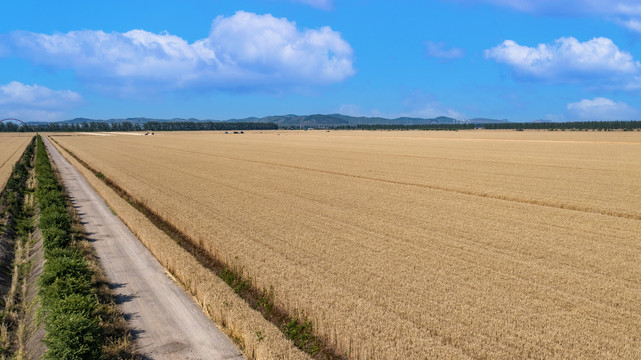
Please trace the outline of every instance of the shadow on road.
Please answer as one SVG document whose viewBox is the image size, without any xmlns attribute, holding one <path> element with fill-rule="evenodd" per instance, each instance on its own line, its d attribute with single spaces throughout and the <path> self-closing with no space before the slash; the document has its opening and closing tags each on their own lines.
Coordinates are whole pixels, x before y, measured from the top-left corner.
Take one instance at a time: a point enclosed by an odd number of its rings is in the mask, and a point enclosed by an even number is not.
<svg viewBox="0 0 641 360">
<path fill-rule="evenodd" d="M 119 305 L 123 303 L 131 301 L 136 298 L 138 297 L 134 295 L 132 295 L 118 294 L 114 296 L 115 302 L 118 306 Z"/>
</svg>

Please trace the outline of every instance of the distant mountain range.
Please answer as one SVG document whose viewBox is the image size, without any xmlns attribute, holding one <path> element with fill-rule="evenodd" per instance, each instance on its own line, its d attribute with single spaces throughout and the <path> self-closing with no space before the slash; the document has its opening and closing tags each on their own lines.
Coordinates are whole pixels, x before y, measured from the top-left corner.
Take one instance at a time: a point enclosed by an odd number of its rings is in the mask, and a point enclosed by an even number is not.
<svg viewBox="0 0 641 360">
<path fill-rule="evenodd" d="M 438 124 L 472 124 L 495 123 L 505 123 L 510 121 L 505 119 L 501 120 L 494 119 L 478 118 L 466 120 L 459 120 L 449 117 L 442 116 L 434 118 L 425 118 L 403 117 L 392 119 L 380 117 L 357 117 L 338 114 L 331 114 L 297 115 L 289 114 L 291 115 L 269 116 L 260 118 L 256 117 L 251 117 L 239 119 L 219 120 L 203 120 L 192 118 L 186 119 L 182 118 L 164 119 L 147 118 L 145 117 L 112 119 L 104 120 L 84 118 L 77 118 L 59 122 L 69 124 L 99 122 L 110 123 L 118 123 L 129 122 L 133 124 L 142 124 L 150 122 L 198 122 L 202 121 L 225 122 L 272 122 L 277 124 L 281 127 L 327 127 L 344 126 L 367 125 L 415 125 Z M 34 125 L 43 124 L 47 124 L 42 122 L 29 122 Z"/>
</svg>

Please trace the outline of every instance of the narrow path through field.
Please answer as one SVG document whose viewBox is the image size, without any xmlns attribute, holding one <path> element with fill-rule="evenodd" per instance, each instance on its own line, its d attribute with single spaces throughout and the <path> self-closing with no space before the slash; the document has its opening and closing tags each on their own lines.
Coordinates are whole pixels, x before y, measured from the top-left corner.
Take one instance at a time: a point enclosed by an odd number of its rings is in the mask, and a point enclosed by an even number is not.
<svg viewBox="0 0 641 360">
<path fill-rule="evenodd" d="M 206 316 L 193 300 L 166 275 L 163 268 L 120 219 L 112 213 L 104 201 L 91 187 L 86 180 L 58 151 L 45 137 L 45 143 L 76 209 L 94 247 L 97 255 L 114 290 L 118 304 L 135 336 L 137 347 L 142 354 L 152 359 L 244 359 L 238 349 Z"/>
</svg>

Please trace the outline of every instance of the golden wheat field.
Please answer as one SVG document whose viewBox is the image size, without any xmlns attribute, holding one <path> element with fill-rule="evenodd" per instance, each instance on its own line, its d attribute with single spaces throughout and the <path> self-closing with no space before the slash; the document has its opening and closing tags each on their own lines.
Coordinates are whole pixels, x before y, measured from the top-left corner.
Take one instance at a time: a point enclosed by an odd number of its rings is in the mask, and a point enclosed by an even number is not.
<svg viewBox="0 0 641 360">
<path fill-rule="evenodd" d="M 450 132 L 265 131 L 235 135 L 220 132 L 158 133 L 153 136 L 52 136 L 60 144 L 111 179 L 226 262 L 242 269 L 260 288 L 274 286 L 276 304 L 312 320 L 317 333 L 350 359 L 490 358 L 495 359 L 540 358 L 641 359 L 641 132 L 560 132 L 472 131 Z"/>
<path fill-rule="evenodd" d="M 33 136 L 33 134 L 16 133 L 0 133 L 0 193 L 4 188 L 11 174 L 13 167 L 22 155 L 26 147 Z"/>
</svg>

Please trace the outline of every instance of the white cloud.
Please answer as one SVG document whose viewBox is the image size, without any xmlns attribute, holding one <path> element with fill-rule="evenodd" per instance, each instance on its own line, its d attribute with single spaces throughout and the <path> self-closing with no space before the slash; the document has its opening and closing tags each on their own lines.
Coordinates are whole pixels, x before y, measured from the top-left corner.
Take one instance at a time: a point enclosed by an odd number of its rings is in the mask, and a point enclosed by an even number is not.
<svg viewBox="0 0 641 360">
<path fill-rule="evenodd" d="M 608 1 L 600 0 L 499 0 L 449 0 L 454 2 L 473 3 L 487 3 L 499 6 L 508 7 L 521 12 L 550 15 L 568 15 L 583 16 L 587 15 L 608 16 L 632 16 L 641 15 L 641 1 L 637 0 L 612 0 Z"/>
<path fill-rule="evenodd" d="M 53 90 L 43 86 L 37 85 L 28 85 L 14 81 L 0 87 L 0 117 L 15 117 L 25 120 L 43 121 L 58 120 L 65 112 L 77 106 L 82 102 L 82 98 L 79 94 L 69 90 Z"/>
<path fill-rule="evenodd" d="M 401 113 L 398 117 L 405 117 L 428 118 L 434 118 L 442 116 L 453 118 L 458 120 L 462 120 L 466 118 L 464 114 L 453 109 L 445 107 L 444 105 L 438 102 L 426 102 L 422 107 L 409 111 Z"/>
<path fill-rule="evenodd" d="M 461 121 L 467 117 L 463 114 L 443 104 L 432 94 L 425 93 L 420 90 L 414 90 L 403 94 L 403 111 L 393 112 L 385 112 L 378 109 L 372 109 L 366 110 L 355 104 L 341 104 L 337 113 L 357 117 L 363 116 L 368 117 L 381 117 L 390 119 L 402 117 L 425 118 L 434 118 L 442 116 L 451 117 Z"/>
<path fill-rule="evenodd" d="M 208 37 L 191 43 L 177 36 L 166 33 L 156 34 L 141 30 L 134 30 L 124 33 L 85 30 L 53 35 L 27 32 L 16 32 L 9 35 L 11 53 L 29 59 L 38 64 L 57 69 L 73 69 L 79 78 L 96 87 L 130 94 L 198 88 L 232 90 L 276 90 L 291 87 L 305 87 L 339 82 L 354 74 L 352 48 L 338 33 L 329 28 L 299 30 L 294 23 L 282 18 L 239 11 L 231 17 L 219 16 L 214 20 Z"/>
<path fill-rule="evenodd" d="M 352 104 L 341 104 L 337 112 L 340 114 L 351 116 L 366 116 L 362 110 L 358 105 Z"/>
<path fill-rule="evenodd" d="M 641 34 L 641 21 L 637 19 L 632 19 L 622 20 L 620 19 L 616 21 L 622 26 L 629 30 L 631 32 Z"/>
<path fill-rule="evenodd" d="M 598 97 L 591 100 L 588 99 L 584 99 L 578 102 L 571 103 L 567 105 L 567 117 L 574 120 L 598 121 L 619 120 L 631 120 L 638 116 L 638 110 L 623 102 L 616 102 L 606 98 Z"/>
<path fill-rule="evenodd" d="M 510 67 L 516 77 L 554 83 L 574 83 L 619 88 L 628 88 L 635 87 L 638 82 L 638 75 L 641 70 L 641 64 L 633 59 L 632 54 L 620 50 L 610 39 L 601 37 L 582 42 L 572 37 L 564 37 L 557 40 L 552 44 L 539 44 L 535 47 L 522 46 L 510 39 L 495 47 L 485 51 L 486 58 L 505 64 Z"/>
<path fill-rule="evenodd" d="M 463 49 L 452 47 L 449 49 L 445 43 L 441 42 L 425 41 L 425 55 L 429 57 L 435 57 L 447 60 L 450 60 L 464 57 L 465 53 Z"/>
<path fill-rule="evenodd" d="M 69 90 L 52 90 L 46 87 L 37 85 L 27 85 L 14 81 L 0 87 L 0 105 L 9 106 L 25 106 L 43 109 L 66 109 L 76 105 L 83 99 L 79 94 Z"/>
<path fill-rule="evenodd" d="M 450 0 L 448 1 L 462 3 L 484 3 L 511 8 L 520 12 L 530 13 L 540 15 L 588 16 L 604 17 L 621 25 L 634 32 L 640 33 L 633 27 L 627 26 L 630 22 L 634 23 L 639 21 L 641 16 L 641 0 Z"/>
<path fill-rule="evenodd" d="M 394 117 L 406 117 L 433 118 L 443 116 L 451 117 L 460 120 L 464 119 L 467 117 L 462 113 L 446 106 L 439 101 L 435 95 L 425 93 L 419 90 L 414 90 L 405 96 L 403 103 L 404 109 L 406 110 Z"/>
<path fill-rule="evenodd" d="M 297 2 L 309 5 L 313 7 L 325 10 L 329 10 L 333 8 L 333 0 L 292 0 L 290 1 Z"/>
</svg>

